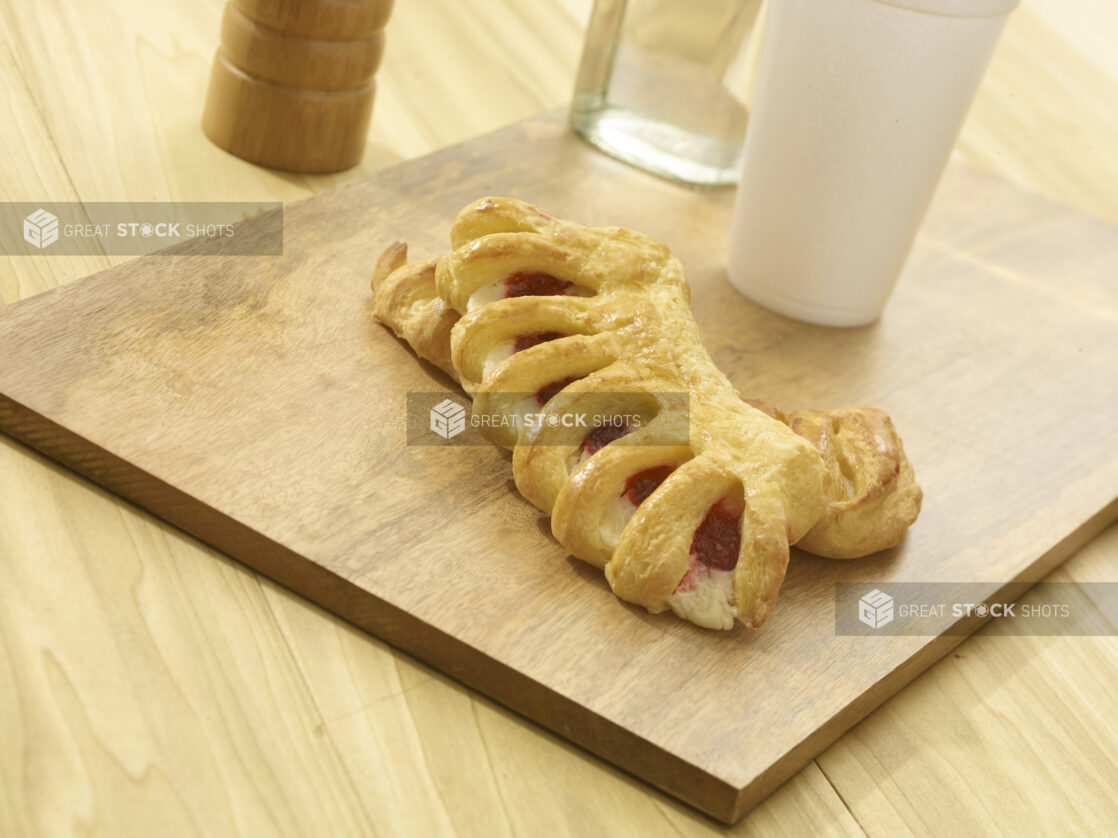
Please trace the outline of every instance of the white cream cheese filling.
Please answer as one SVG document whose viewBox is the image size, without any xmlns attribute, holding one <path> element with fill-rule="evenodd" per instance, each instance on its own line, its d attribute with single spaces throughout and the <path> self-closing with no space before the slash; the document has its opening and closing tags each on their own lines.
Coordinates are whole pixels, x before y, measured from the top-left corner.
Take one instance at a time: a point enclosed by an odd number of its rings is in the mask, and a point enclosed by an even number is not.
<svg viewBox="0 0 1118 838">
<path fill-rule="evenodd" d="M 737 611 L 733 603 L 733 571 L 711 569 L 696 562 L 689 571 L 683 591 L 678 589 L 667 598 L 667 603 L 675 614 L 705 628 L 721 630 L 732 630 Z"/>
<path fill-rule="evenodd" d="M 505 279 L 479 288 L 473 292 L 467 301 L 467 311 L 473 311 L 483 306 L 504 298 L 507 291 L 507 285 Z"/>
<path fill-rule="evenodd" d="M 608 502 L 603 511 L 599 526 L 599 531 L 603 541 L 612 550 L 619 543 L 623 531 L 637 509 L 626 496 L 622 495 Z"/>
<path fill-rule="evenodd" d="M 508 358 L 515 354 L 515 341 L 508 341 L 499 343 L 490 350 L 483 363 L 483 368 L 482 379 L 487 378 L 491 371 Z"/>
</svg>

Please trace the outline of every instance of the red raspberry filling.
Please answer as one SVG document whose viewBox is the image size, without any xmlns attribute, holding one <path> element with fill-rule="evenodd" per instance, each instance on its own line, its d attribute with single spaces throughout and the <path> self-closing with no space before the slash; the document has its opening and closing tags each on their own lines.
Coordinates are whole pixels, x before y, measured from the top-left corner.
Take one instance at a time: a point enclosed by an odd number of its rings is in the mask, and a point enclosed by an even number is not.
<svg viewBox="0 0 1118 838">
<path fill-rule="evenodd" d="M 553 381 L 539 388 L 536 393 L 536 399 L 540 406 L 545 405 L 552 398 L 567 386 L 575 381 L 579 380 L 579 377 L 568 377 Z"/>
<path fill-rule="evenodd" d="M 741 544 L 741 527 L 744 505 L 739 499 L 723 498 L 711 507 L 694 534 L 690 551 L 692 566 L 696 561 L 713 570 L 731 570 L 737 565 Z"/>
<path fill-rule="evenodd" d="M 676 467 L 669 465 L 662 465 L 648 468 L 634 474 L 628 478 L 621 496 L 626 497 L 635 508 L 651 495 Z"/>
<path fill-rule="evenodd" d="M 615 424 L 610 423 L 599 426 L 590 431 L 584 438 L 578 449 L 579 454 L 593 455 L 610 443 L 630 433 L 631 429 L 627 423 Z"/>
<path fill-rule="evenodd" d="M 567 336 L 556 332 L 539 331 L 517 336 L 514 340 L 514 354 L 535 346 L 539 344 Z"/>
<path fill-rule="evenodd" d="M 509 298 L 525 296 L 548 296 L 567 295 L 569 289 L 573 287 L 573 283 L 559 279 L 549 274 L 541 272 L 517 272 L 508 276 L 505 281 L 506 287 L 504 297 Z"/>
</svg>

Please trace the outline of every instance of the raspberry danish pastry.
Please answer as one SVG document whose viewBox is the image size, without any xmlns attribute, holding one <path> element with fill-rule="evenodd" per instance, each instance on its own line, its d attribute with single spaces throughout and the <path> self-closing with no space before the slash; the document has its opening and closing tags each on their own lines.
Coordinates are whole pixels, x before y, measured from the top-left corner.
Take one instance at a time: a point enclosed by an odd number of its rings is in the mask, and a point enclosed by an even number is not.
<svg viewBox="0 0 1118 838">
<path fill-rule="evenodd" d="M 407 264 L 405 244 L 395 243 L 382 254 L 372 278 L 375 316 L 424 357 L 454 377 L 474 400 L 474 411 L 513 419 L 488 432 L 492 441 L 512 448 L 515 483 L 525 498 L 551 516 L 553 535 L 575 556 L 602 568 L 614 593 L 655 613 L 667 610 L 706 628 L 759 627 L 771 612 L 787 566 L 790 545 L 802 540 L 815 553 L 847 559 L 896 545 L 919 511 L 920 492 L 888 416 L 869 410 L 780 412 L 762 403 L 743 401 L 703 348 L 689 305 L 689 288 L 681 266 L 665 245 L 623 228 L 591 228 L 555 218 L 512 198 L 486 198 L 462 210 L 451 228 L 452 252 L 439 259 Z M 576 440 L 557 423 L 521 421 L 528 412 L 545 417 L 580 410 L 605 393 L 619 417 L 637 417 L 594 427 Z"/>
</svg>

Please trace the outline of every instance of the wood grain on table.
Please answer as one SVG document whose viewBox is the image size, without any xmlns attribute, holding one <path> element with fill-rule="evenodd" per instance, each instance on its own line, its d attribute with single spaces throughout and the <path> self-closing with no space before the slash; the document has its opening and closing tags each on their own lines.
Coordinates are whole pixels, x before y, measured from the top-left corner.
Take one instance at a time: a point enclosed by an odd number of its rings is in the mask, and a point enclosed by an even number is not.
<svg viewBox="0 0 1118 838">
<path fill-rule="evenodd" d="M 732 829 L 722 827 L 399 653 L 4 437 L 0 442 L 0 833 L 5 834 L 583 834 L 1101 834 L 1118 829 L 1118 705 L 1112 688 L 1118 668 L 1115 638 L 1001 637 L 993 626 L 977 634 L 857 726 Z M 565 102 L 569 94 L 588 4 L 571 0 L 399 1 L 391 20 L 367 155 L 359 168 L 336 176 L 298 176 L 262 170 L 229 156 L 206 141 L 197 124 L 223 3 L 107 1 L 97 4 L 1 4 L 0 200 L 292 200 Z M 1014 15 L 958 145 L 963 156 L 1017 184 L 1118 224 L 1118 8 L 1097 1 L 1026 2 Z M 6 304 L 125 260 L 121 257 L 0 257 L 0 297 Z M 1116 579 L 1118 528 L 1111 527 L 1051 577 L 1075 583 Z"/>
</svg>

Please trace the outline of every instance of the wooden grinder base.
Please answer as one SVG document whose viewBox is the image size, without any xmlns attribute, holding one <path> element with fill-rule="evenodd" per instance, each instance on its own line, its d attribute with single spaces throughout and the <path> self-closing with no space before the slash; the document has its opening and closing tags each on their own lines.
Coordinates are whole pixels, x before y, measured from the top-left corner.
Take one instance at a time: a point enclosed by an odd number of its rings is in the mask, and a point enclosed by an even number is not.
<svg viewBox="0 0 1118 838">
<path fill-rule="evenodd" d="M 288 171 L 319 173 L 338 171 L 355 165 L 362 157 L 375 93 L 374 75 L 384 51 L 384 27 L 392 8 L 392 0 L 362 0 L 356 3 L 338 4 L 320 0 L 298 3 L 293 0 L 230 0 L 223 17 L 220 47 L 215 57 L 203 118 L 203 130 L 215 144 L 251 162 Z"/>
</svg>

